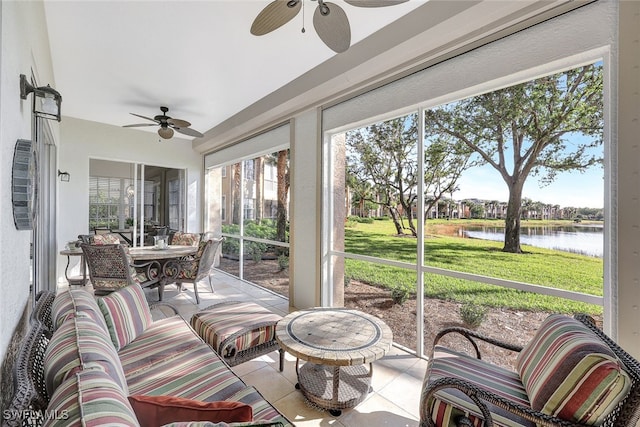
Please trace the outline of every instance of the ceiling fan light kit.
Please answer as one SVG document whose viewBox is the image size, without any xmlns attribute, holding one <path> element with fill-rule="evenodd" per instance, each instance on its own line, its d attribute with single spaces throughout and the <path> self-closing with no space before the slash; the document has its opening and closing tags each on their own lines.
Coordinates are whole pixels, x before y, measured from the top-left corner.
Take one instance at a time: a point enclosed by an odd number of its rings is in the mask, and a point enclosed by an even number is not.
<svg viewBox="0 0 640 427">
<path fill-rule="evenodd" d="M 182 134 L 195 137 L 203 137 L 203 134 L 191 128 L 190 129 L 191 123 L 185 120 L 173 118 L 167 115 L 169 108 L 161 105 L 160 109 L 163 113 L 152 118 L 133 113 L 129 113 L 135 116 L 154 122 L 155 123 L 145 123 L 126 125 L 122 127 L 136 127 L 159 126 L 158 133 L 159 136 L 164 139 L 171 139 L 176 131 Z"/>
<path fill-rule="evenodd" d="M 351 41 L 350 25 L 345 11 L 336 4 L 321 0 L 316 0 L 318 4 L 313 17 L 313 25 L 319 37 L 329 48 L 338 53 L 344 52 L 350 47 Z M 251 34 L 258 36 L 264 35 L 282 26 L 294 18 L 300 10 L 304 0 L 274 0 L 265 7 L 254 20 L 250 30 Z M 409 0 L 343 0 L 349 5 L 366 8 L 391 6 L 405 2 Z M 302 32 L 305 32 L 303 24 Z"/>
</svg>

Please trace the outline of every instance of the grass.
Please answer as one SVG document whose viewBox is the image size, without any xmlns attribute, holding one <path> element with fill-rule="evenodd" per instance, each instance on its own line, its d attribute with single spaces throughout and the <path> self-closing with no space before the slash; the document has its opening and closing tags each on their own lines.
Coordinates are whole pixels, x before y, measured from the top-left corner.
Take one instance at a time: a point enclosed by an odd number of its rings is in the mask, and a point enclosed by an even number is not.
<svg viewBox="0 0 640 427">
<path fill-rule="evenodd" d="M 601 296 L 603 292 L 603 262 L 599 258 L 523 245 L 524 254 L 514 254 L 502 252 L 502 242 L 462 238 L 433 234 L 440 227 L 457 223 L 436 221 L 428 221 L 425 243 L 425 265 L 429 266 L 499 278 Z M 602 314 L 602 307 L 549 296 L 541 295 L 434 274 L 425 274 L 425 296 L 462 302 L 471 302 L 484 306 L 564 313 L 585 312 L 592 314 Z M 352 223 L 345 230 L 345 248 L 347 252 L 400 261 L 415 264 L 417 239 L 410 237 L 394 237 L 395 229 L 390 220 L 377 220 L 370 224 Z M 391 289 L 400 287 L 414 291 L 417 280 L 415 271 L 357 260 L 346 259 L 346 275 L 353 279 Z M 535 221 L 543 225 L 550 225 L 550 222 Z M 490 221 L 491 225 L 496 225 L 496 221 Z"/>
</svg>

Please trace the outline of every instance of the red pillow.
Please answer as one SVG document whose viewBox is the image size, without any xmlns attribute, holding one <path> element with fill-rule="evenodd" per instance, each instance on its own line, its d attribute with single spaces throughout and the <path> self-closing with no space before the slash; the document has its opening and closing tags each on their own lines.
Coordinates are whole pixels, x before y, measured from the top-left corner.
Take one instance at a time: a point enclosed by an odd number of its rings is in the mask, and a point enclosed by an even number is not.
<svg viewBox="0 0 640 427">
<path fill-rule="evenodd" d="M 252 407 L 241 402 L 227 401 L 204 402 L 171 396 L 155 396 L 133 395 L 128 398 L 139 422 L 142 427 L 156 427 L 174 422 L 197 421 L 225 422 L 228 423 L 253 421 Z"/>
</svg>

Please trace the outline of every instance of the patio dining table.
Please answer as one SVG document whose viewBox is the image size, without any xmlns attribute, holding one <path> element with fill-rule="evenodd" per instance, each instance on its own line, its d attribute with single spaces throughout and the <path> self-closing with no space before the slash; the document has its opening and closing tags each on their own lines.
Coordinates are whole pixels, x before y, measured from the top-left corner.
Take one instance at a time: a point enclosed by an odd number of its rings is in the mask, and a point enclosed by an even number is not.
<svg viewBox="0 0 640 427">
<path fill-rule="evenodd" d="M 181 270 L 180 263 L 181 258 L 195 255 L 198 249 L 196 246 L 178 245 L 169 245 L 163 248 L 152 246 L 139 247 L 129 248 L 129 254 L 134 261 L 147 261 L 154 260 L 160 262 L 159 281 L 160 289 L 159 294 L 161 300 L 165 285 L 175 282 Z"/>
</svg>

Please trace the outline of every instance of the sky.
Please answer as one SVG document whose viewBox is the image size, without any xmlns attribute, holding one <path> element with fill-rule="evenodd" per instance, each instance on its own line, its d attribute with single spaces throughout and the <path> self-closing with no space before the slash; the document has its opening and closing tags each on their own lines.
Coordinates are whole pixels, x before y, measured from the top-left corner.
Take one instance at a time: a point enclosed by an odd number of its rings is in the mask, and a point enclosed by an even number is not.
<svg viewBox="0 0 640 427">
<path fill-rule="evenodd" d="M 553 183 L 541 189 L 537 177 L 528 177 L 523 192 L 523 198 L 528 198 L 536 202 L 541 202 L 562 207 L 577 207 L 604 208 L 604 172 L 601 166 L 596 166 L 584 173 L 574 172 L 567 172 L 558 175 Z M 458 183 L 459 190 L 453 194 L 453 198 L 457 200 L 473 198 L 508 202 L 508 187 L 498 172 L 492 166 L 483 166 L 469 169 L 463 175 Z"/>
</svg>

